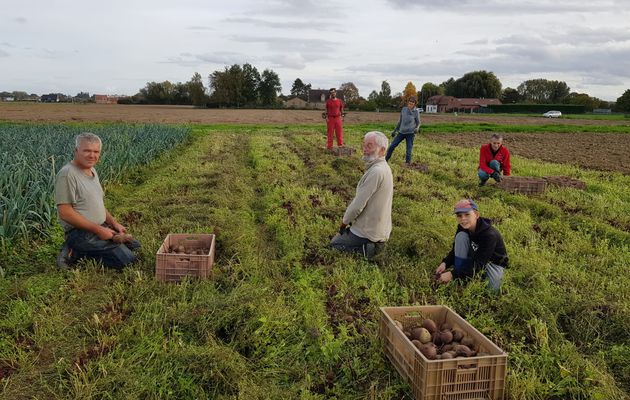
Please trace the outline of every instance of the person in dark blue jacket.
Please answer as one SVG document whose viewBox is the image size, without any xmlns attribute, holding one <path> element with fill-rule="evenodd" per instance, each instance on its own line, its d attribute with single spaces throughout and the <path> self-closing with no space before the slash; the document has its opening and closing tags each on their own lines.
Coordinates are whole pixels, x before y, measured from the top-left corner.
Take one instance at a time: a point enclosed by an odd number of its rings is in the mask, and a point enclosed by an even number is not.
<svg viewBox="0 0 630 400">
<path fill-rule="evenodd" d="M 411 163 L 413 143 L 415 135 L 418 131 L 420 124 L 420 119 L 419 110 L 416 108 L 417 100 L 414 96 L 410 96 L 407 102 L 407 106 L 403 107 L 398 123 L 392 133 L 393 141 L 387 150 L 385 160 L 387 161 L 390 159 L 395 148 L 404 140 L 406 141 L 406 147 L 405 160 L 407 164 Z"/>
<path fill-rule="evenodd" d="M 507 268 L 509 260 L 504 242 L 499 232 L 492 225 L 490 219 L 481 217 L 476 203 L 469 199 L 462 199 L 455 204 L 454 209 L 458 224 L 457 230 L 452 248 L 435 271 L 437 282 L 446 283 L 454 279 L 468 280 L 477 273 L 483 273 L 488 282 L 488 289 L 499 292 L 504 273 L 504 268 Z"/>
</svg>

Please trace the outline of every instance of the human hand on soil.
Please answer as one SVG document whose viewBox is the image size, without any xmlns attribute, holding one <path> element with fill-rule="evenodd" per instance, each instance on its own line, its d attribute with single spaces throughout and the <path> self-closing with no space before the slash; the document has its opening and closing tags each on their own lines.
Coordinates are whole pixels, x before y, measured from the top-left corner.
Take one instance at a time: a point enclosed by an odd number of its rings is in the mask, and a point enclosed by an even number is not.
<svg viewBox="0 0 630 400">
<path fill-rule="evenodd" d="M 444 262 L 442 262 L 437 268 L 435 272 L 436 276 L 438 274 L 442 274 L 446 269 L 446 263 Z"/>
<path fill-rule="evenodd" d="M 110 240 L 116 233 L 113 229 L 106 227 L 99 227 L 99 228 L 96 234 L 101 240 Z"/>
<path fill-rule="evenodd" d="M 436 280 L 441 283 L 446 283 L 450 282 L 453 278 L 452 272 L 448 271 L 450 272 L 445 272 L 441 274 L 440 275 Z"/>
</svg>

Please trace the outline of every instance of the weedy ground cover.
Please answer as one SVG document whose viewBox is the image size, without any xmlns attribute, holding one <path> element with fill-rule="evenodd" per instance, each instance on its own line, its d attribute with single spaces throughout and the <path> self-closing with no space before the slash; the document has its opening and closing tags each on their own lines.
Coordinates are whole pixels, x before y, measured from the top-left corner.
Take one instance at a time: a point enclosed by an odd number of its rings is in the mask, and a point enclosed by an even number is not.
<svg viewBox="0 0 630 400">
<path fill-rule="evenodd" d="M 386 305 L 447 304 L 509 353 L 508 398 L 521 399 L 580 398 L 622 399 L 628 397 L 630 310 L 629 294 L 630 236 L 626 229 L 630 177 L 515 157 L 513 162 L 524 175 L 569 175 L 586 181 L 588 190 L 552 189 L 533 197 L 505 193 L 490 185 L 478 189 L 475 176 L 478 150 L 453 147 L 418 136 L 413 160 L 428 164 L 428 173 L 402 167 L 402 151 L 391 160 L 395 183 L 392 236 L 377 266 L 327 248 L 364 167 L 359 155 L 338 158 L 324 152 L 324 135 L 314 127 L 209 126 L 196 128 L 190 146 L 161 156 L 148 167 L 138 169 L 126 183 L 108 186 L 108 207 L 144 243 L 140 261 L 120 274 L 84 261 L 71 271 L 56 271 L 53 259 L 61 239 L 58 229 L 48 238 L 13 251 L 11 274 L 0 280 L 0 376 L 4 398 L 151 398 L 390 399 L 410 398 L 409 389 L 384 357 L 378 337 L 378 307 Z M 450 205 L 463 196 L 476 198 L 484 215 L 492 217 L 505 239 L 511 259 L 502 296 L 489 296 L 482 281 L 434 288 L 429 279 L 441 258 L 448 250 L 456 227 Z M 155 251 L 170 232 L 214 232 L 217 236 L 217 255 L 213 280 L 165 284 L 154 281 Z M 367 125 L 347 128 L 347 143 L 358 149 Z"/>
</svg>

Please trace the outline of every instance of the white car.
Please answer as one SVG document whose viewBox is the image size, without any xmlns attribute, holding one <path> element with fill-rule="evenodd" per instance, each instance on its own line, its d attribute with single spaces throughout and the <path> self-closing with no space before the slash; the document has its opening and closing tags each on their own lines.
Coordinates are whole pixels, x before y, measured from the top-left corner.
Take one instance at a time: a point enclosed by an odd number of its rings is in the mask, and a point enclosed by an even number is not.
<svg viewBox="0 0 630 400">
<path fill-rule="evenodd" d="M 560 118 L 562 115 L 563 114 L 559 111 L 549 111 L 543 114 L 543 116 L 547 118 Z"/>
</svg>

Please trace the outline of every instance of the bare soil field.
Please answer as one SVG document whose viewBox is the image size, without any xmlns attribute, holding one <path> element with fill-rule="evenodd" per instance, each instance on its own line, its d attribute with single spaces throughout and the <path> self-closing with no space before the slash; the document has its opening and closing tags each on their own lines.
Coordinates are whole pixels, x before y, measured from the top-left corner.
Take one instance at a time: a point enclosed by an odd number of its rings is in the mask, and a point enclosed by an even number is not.
<svg viewBox="0 0 630 400">
<path fill-rule="evenodd" d="M 189 106 L 134 105 L 82 104 L 63 103 L 57 104 L 33 103 L 18 103 L 0 102 L 0 120 L 13 121 L 68 122 L 72 121 L 97 122 L 182 123 L 205 124 L 324 124 L 321 114 L 322 110 L 242 109 L 199 109 Z M 579 125 L 628 125 L 628 121 L 595 120 L 581 119 L 545 119 L 541 117 L 520 117 L 471 114 L 422 114 L 423 124 L 456 123 L 488 123 L 529 125 L 552 124 Z M 396 124 L 399 114 L 396 112 L 353 112 L 347 112 L 344 123 L 351 124 L 390 122 Z"/>
<path fill-rule="evenodd" d="M 615 171 L 630 175 L 630 135 L 622 134 L 588 133 L 510 133 L 504 135 L 504 143 L 512 154 L 527 158 L 559 163 L 577 165 L 582 168 L 606 171 Z M 442 134 L 433 134 L 425 135 L 430 139 L 457 146 L 477 148 L 488 141 L 491 133 Z"/>
</svg>

